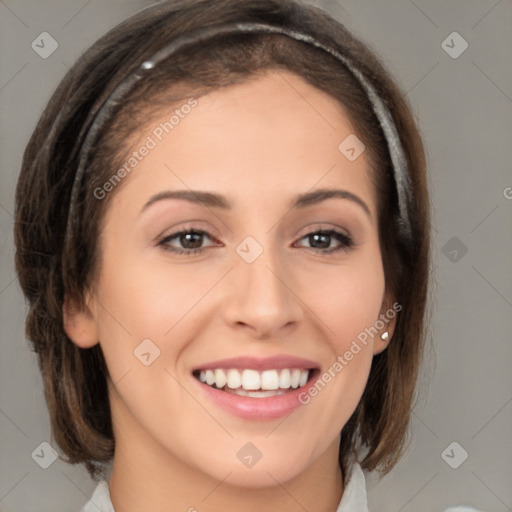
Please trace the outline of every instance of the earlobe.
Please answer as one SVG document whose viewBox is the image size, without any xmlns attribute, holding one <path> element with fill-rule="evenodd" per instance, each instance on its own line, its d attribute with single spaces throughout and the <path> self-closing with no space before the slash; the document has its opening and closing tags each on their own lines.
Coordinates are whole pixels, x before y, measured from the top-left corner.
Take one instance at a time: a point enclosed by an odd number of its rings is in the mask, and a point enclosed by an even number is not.
<svg viewBox="0 0 512 512">
<path fill-rule="evenodd" d="M 385 300 L 377 322 L 376 323 L 380 327 L 378 335 L 376 335 L 374 339 L 373 354 L 375 355 L 385 350 L 388 346 L 392 339 L 396 323 L 396 317 L 397 313 L 400 309 L 394 308 L 397 303 L 393 303 L 393 306 L 389 307 L 391 300 Z"/>
<path fill-rule="evenodd" d="M 385 331 L 381 333 L 377 337 L 376 335 L 376 339 L 374 343 L 374 347 L 373 354 L 375 355 L 379 353 L 384 351 L 388 346 L 391 338 L 389 331 Z"/>
<path fill-rule="evenodd" d="M 73 303 L 66 295 L 63 306 L 63 324 L 64 330 L 71 341 L 81 348 L 91 348 L 99 342 L 98 331 L 95 317 L 89 307 L 85 306 L 84 309 Z"/>
</svg>

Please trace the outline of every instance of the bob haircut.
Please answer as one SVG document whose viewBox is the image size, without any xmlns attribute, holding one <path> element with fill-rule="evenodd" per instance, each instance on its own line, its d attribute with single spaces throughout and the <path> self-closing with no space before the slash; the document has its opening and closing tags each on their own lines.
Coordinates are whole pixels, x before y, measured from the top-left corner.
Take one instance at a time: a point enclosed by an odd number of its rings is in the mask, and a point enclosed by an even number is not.
<svg viewBox="0 0 512 512">
<path fill-rule="evenodd" d="M 122 184 L 100 200 L 93 191 L 108 181 L 128 153 L 130 137 L 144 129 L 159 113 L 187 97 L 195 97 L 251 79 L 271 70 L 289 70 L 339 101 L 345 109 L 359 139 L 366 145 L 377 202 L 379 223 L 378 231 L 387 291 L 403 307 L 397 315 L 394 334 L 387 349 L 373 357 L 369 379 L 359 404 L 341 432 L 339 463 L 345 471 L 351 452 L 359 453 L 364 470 L 378 469 L 382 476 L 392 468 L 404 452 L 425 335 L 429 263 L 430 218 L 424 147 L 410 108 L 398 86 L 373 52 L 339 23 L 320 9 L 296 0 L 257 0 L 246 3 L 239 0 L 181 0 L 160 2 L 135 14 L 105 34 L 80 57 L 55 90 L 25 149 L 16 194 L 15 230 L 16 268 L 20 284 L 30 306 L 26 321 L 26 334 L 38 358 L 54 437 L 69 463 L 83 463 L 94 479 L 113 457 L 115 447 L 107 387 L 108 370 L 99 344 L 89 349 L 80 349 L 67 337 L 63 325 L 63 304 L 66 297 L 82 308 L 86 291 L 94 288 L 101 259 L 100 233 L 107 206 Z M 70 198 L 81 148 L 92 117 L 119 83 L 162 47 L 186 31 L 223 22 L 250 22 L 271 23 L 306 33 L 348 56 L 373 86 L 391 112 L 406 157 L 413 201 L 411 215 L 412 243 L 406 247 L 399 240 L 397 197 L 388 145 L 367 95 L 349 70 L 324 50 L 279 34 L 235 34 L 214 36 L 207 44 L 193 44 L 170 57 L 166 64 L 154 67 L 150 80 L 140 80 L 106 123 L 88 158 L 87 177 L 78 196 L 80 213 L 70 245 L 65 244 Z"/>
</svg>

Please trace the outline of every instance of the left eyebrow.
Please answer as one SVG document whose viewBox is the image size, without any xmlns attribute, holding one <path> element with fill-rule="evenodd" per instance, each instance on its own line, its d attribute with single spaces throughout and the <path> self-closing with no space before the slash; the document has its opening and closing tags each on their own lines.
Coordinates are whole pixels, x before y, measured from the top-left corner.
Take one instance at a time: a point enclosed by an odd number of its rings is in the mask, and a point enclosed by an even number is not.
<svg viewBox="0 0 512 512">
<path fill-rule="evenodd" d="M 335 198 L 346 199 L 355 203 L 362 208 L 371 220 L 372 216 L 368 205 L 358 196 L 349 191 L 340 189 L 319 189 L 312 192 L 299 195 L 290 205 L 291 208 L 295 207 L 300 209 L 319 203 L 328 199 Z"/>
</svg>

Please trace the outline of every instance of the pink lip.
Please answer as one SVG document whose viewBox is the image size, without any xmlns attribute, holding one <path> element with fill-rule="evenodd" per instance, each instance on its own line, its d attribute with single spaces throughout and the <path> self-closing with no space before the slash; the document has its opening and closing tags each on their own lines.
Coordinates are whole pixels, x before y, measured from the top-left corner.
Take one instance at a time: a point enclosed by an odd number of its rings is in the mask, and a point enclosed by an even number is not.
<svg viewBox="0 0 512 512">
<path fill-rule="evenodd" d="M 252 369 L 260 371 L 271 369 L 280 369 L 289 368 L 310 369 L 314 372 L 305 386 L 289 391 L 282 395 L 261 398 L 245 397 L 219 390 L 201 382 L 198 378 L 193 377 L 193 379 L 210 400 L 226 411 L 242 418 L 252 420 L 267 420 L 276 419 L 288 415 L 302 405 L 299 399 L 299 395 L 306 392 L 311 385 L 320 377 L 320 365 L 314 361 L 290 355 L 278 355 L 265 358 L 259 358 L 244 356 L 219 360 L 199 365 L 193 370 L 193 374 L 197 376 L 199 370 L 218 369 Z"/>
<path fill-rule="evenodd" d="M 193 371 L 212 369 L 252 369 L 260 371 L 272 369 L 297 368 L 302 369 L 319 369 L 319 364 L 314 361 L 288 355 L 280 355 L 264 358 L 257 358 L 246 356 L 219 360 L 197 366 Z"/>
<path fill-rule="evenodd" d="M 285 394 L 271 397 L 259 398 L 255 398 L 239 396 L 231 393 L 218 390 L 205 384 L 194 378 L 194 379 L 211 401 L 230 413 L 245 419 L 254 420 L 270 420 L 279 418 L 289 414 L 302 405 L 298 398 L 300 393 L 306 390 L 306 386 L 296 389 Z"/>
</svg>

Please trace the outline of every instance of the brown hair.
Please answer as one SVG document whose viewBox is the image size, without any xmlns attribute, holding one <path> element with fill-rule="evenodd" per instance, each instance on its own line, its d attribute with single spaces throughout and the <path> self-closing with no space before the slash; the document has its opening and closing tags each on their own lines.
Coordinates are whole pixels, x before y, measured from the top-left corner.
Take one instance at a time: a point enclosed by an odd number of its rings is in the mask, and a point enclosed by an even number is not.
<svg viewBox="0 0 512 512">
<path fill-rule="evenodd" d="M 379 236 L 387 289 L 403 308 L 398 315 L 394 335 L 387 349 L 374 357 L 368 382 L 359 404 L 342 431 L 339 459 L 343 469 L 353 449 L 364 450 L 363 469 L 388 472 L 403 453 L 424 341 L 429 259 L 430 218 L 426 176 L 426 160 L 421 138 L 406 100 L 390 75 L 372 51 L 322 10 L 293 0 L 257 0 L 245 3 L 239 0 L 186 0 L 161 3 L 143 10 L 112 29 L 81 56 L 56 89 L 26 147 L 16 193 L 15 241 L 16 245 L 16 269 L 30 308 L 26 321 L 26 332 L 38 356 L 55 439 L 71 463 L 84 463 L 91 476 L 97 476 L 115 452 L 106 380 L 108 373 L 100 345 L 83 350 L 70 341 L 63 329 L 63 303 L 65 295 L 83 306 L 85 291 L 93 285 L 100 259 L 99 234 L 106 209 L 115 191 L 99 201 L 92 192 L 107 181 L 122 161 L 130 135 L 140 130 L 140 118 L 164 105 L 241 82 L 273 68 L 290 70 L 336 99 L 345 107 L 357 134 L 367 147 L 377 197 Z M 247 21 L 271 23 L 304 32 L 348 55 L 390 109 L 406 156 L 413 200 L 411 215 L 412 243 L 406 246 L 399 242 L 397 201 L 388 146 L 365 92 L 347 69 L 325 51 L 281 35 L 244 34 L 216 36 L 206 44 L 196 44 L 169 58 L 169 62 L 152 70 L 151 79 L 140 81 L 105 126 L 90 156 L 85 182 L 79 195 L 81 215 L 69 249 L 64 244 L 71 189 L 77 166 L 79 151 L 92 117 L 118 84 L 158 50 L 183 32 L 202 26 L 231 21 Z"/>
</svg>

